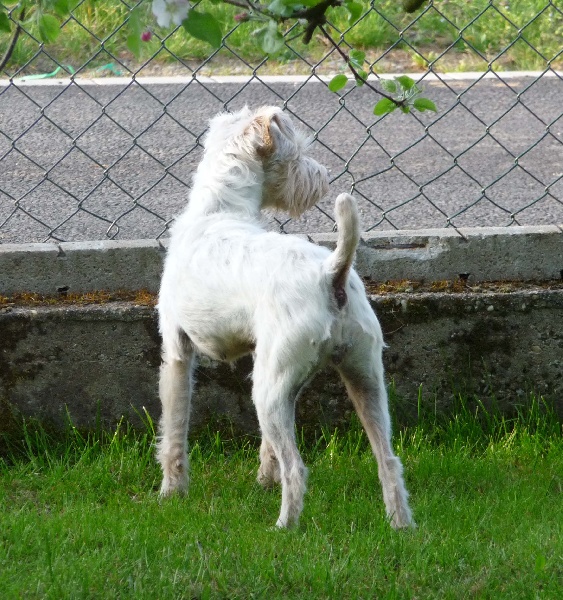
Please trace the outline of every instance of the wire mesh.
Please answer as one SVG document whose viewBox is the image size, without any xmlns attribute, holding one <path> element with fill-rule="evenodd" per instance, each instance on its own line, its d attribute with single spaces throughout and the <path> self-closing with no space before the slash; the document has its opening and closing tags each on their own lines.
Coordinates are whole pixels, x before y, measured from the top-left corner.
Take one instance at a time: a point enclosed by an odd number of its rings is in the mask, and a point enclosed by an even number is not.
<svg viewBox="0 0 563 600">
<path fill-rule="evenodd" d="M 438 105 L 438 113 L 373 115 L 373 106 L 378 99 L 372 90 L 350 84 L 337 95 L 327 91 L 328 79 L 345 68 L 335 48 L 316 38 L 312 48 L 305 48 L 291 26 L 285 33 L 285 47 L 275 61 L 240 49 L 240 37 L 250 37 L 251 29 L 228 16 L 221 48 L 193 58 L 182 31 L 153 31 L 152 44 L 139 61 L 124 51 L 125 24 L 136 2 L 106 0 L 97 4 L 82 0 L 61 25 L 63 31 L 81 30 L 81 51 L 53 44 L 43 45 L 32 26 L 23 25 L 18 43 L 22 48 L 4 68 L 0 85 L 0 243 L 166 237 L 170 223 L 186 202 L 192 176 L 202 153 L 202 140 L 209 118 L 220 111 L 265 104 L 281 105 L 314 137 L 313 154 L 331 170 L 331 194 L 298 220 L 273 214 L 270 226 L 285 232 L 331 231 L 333 226 L 332 201 L 339 191 L 351 191 L 357 197 L 365 230 L 563 224 L 563 114 L 561 105 L 563 50 L 544 47 L 537 39 L 563 39 L 563 8 L 558 1 L 535 0 L 526 14 L 515 19 L 506 0 L 474 1 L 461 18 L 454 2 L 433 1 L 415 15 L 397 15 L 396 2 L 372 0 L 356 23 L 329 22 L 333 37 L 345 51 L 354 46 L 358 30 L 386 33 L 380 40 L 366 41 L 367 68 L 376 82 L 384 72 L 405 72 L 415 66 L 425 91 Z M 104 15 L 83 17 L 103 5 L 122 19 L 108 30 Z M 535 73 L 506 73 L 519 67 L 519 55 L 536 65 Z M 495 31 L 495 44 L 485 40 L 484 30 Z M 13 7 L 7 13 L 15 23 L 19 16 Z"/>
</svg>

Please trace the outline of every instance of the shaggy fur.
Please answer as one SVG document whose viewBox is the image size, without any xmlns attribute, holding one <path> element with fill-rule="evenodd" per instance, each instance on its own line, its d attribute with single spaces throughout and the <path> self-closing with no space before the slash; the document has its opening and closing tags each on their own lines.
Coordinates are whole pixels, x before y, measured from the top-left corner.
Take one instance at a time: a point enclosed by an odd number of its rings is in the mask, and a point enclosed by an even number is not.
<svg viewBox="0 0 563 600">
<path fill-rule="evenodd" d="M 265 231 L 260 212 L 265 208 L 276 208 L 297 216 L 320 200 L 328 191 L 327 170 L 307 155 L 308 139 L 294 128 L 288 116 L 276 107 L 265 107 L 253 112 L 246 108 L 233 114 L 222 114 L 211 120 L 203 158 L 196 172 L 188 206 L 174 224 L 161 285 L 158 308 L 163 345 L 160 392 L 163 409 L 158 454 L 163 473 L 161 495 L 185 491 L 188 484 L 187 438 L 194 365 L 198 354 L 230 362 L 247 353 L 254 353 L 253 396 L 262 434 L 258 480 L 264 487 L 281 482 L 282 498 L 278 527 L 296 525 L 302 510 L 307 472 L 294 439 L 295 400 L 306 382 L 324 365 L 332 365 L 341 375 L 376 456 L 387 514 L 394 528 L 413 524 L 402 476 L 402 464 L 393 452 L 382 360 L 383 339 L 380 326 L 370 306 L 361 281 L 352 266 L 360 231 L 356 204 L 351 195 L 341 194 L 336 201 L 335 213 L 339 233 L 336 251 L 332 252 L 297 237 Z"/>
</svg>

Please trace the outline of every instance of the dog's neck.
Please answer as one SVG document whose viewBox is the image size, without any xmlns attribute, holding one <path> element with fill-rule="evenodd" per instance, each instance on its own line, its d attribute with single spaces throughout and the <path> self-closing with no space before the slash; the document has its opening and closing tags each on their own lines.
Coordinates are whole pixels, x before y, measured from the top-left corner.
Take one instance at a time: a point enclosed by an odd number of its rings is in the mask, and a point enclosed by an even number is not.
<svg viewBox="0 0 563 600">
<path fill-rule="evenodd" d="M 225 213 L 234 213 L 244 217 L 258 218 L 263 201 L 262 197 L 264 178 L 262 162 L 257 160 L 242 162 L 232 155 L 213 156 L 206 154 L 199 166 L 193 180 L 193 185 L 187 210 L 194 215 L 206 215 L 220 212 Z"/>
</svg>

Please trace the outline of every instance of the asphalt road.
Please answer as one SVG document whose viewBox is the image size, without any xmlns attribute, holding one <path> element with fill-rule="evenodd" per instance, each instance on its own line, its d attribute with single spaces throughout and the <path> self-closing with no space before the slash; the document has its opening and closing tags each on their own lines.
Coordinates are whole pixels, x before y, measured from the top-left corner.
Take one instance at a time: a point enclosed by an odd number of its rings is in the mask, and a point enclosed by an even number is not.
<svg viewBox="0 0 563 600">
<path fill-rule="evenodd" d="M 191 176 L 202 154 L 198 143 L 211 116 L 224 109 L 267 104 L 285 105 L 305 129 L 319 132 L 312 153 L 330 169 L 332 180 L 330 196 L 300 219 L 284 224 L 285 231 L 330 231 L 334 196 L 354 186 L 365 229 L 405 229 L 480 226 L 563 224 L 563 81 L 557 77 L 536 79 L 522 77 L 499 80 L 428 82 L 425 93 L 439 106 L 439 114 L 404 115 L 398 111 L 380 120 L 371 113 L 377 98 L 369 89 L 353 89 L 341 99 L 320 83 L 200 83 L 128 85 L 18 86 L 0 87 L 0 243 L 43 241 L 47 239 L 74 240 L 151 238 L 165 234 L 166 224 L 186 203 Z"/>
</svg>

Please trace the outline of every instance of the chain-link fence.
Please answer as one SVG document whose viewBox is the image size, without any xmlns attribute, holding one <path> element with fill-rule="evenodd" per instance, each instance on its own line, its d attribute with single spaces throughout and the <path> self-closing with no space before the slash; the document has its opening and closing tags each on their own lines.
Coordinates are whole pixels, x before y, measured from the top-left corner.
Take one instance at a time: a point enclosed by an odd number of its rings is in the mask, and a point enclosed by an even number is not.
<svg viewBox="0 0 563 600">
<path fill-rule="evenodd" d="M 327 91 L 327 81 L 344 66 L 335 48 L 318 39 L 306 48 L 291 27 L 285 34 L 285 46 L 274 62 L 258 54 L 250 25 L 223 14 L 224 36 L 221 48 L 204 56 L 202 49 L 187 48 L 185 31 L 155 31 L 139 62 L 126 52 L 122 29 L 136 1 L 100 0 L 79 2 L 62 25 L 63 33 L 79 30 L 78 46 L 42 45 L 35 29 L 24 21 L 14 53 L 4 67 L 0 87 L 0 243 L 165 237 L 170 222 L 186 203 L 191 177 L 201 156 L 201 142 L 208 119 L 219 111 L 266 104 L 282 105 L 302 127 L 315 136 L 314 156 L 330 168 L 332 183 L 329 197 L 297 221 L 274 216 L 271 225 L 288 232 L 332 230 L 332 203 L 337 192 L 350 189 L 358 198 L 365 230 L 563 224 L 563 76 L 562 72 L 563 7 L 559 1 L 533 0 L 514 4 L 526 5 L 526 11 L 515 16 L 508 1 L 430 2 L 413 16 L 397 10 L 397 2 L 372 0 L 356 23 L 332 22 L 331 33 L 345 51 L 352 45 L 364 47 L 374 84 L 383 72 L 418 72 L 426 94 L 438 105 L 438 112 L 375 116 L 372 109 L 378 98 L 371 89 L 350 84 L 337 95 Z M 18 21 L 17 7 L 5 2 L 10 20 Z M 505 73 L 521 67 L 533 65 L 535 73 Z M 243 46 L 246 37 L 254 48 L 254 59 Z M 4 34 L 0 52 L 7 52 L 10 38 Z M 119 24 L 108 25 L 109 15 L 120 18 Z M 460 15 L 459 4 L 471 7 Z"/>
</svg>

